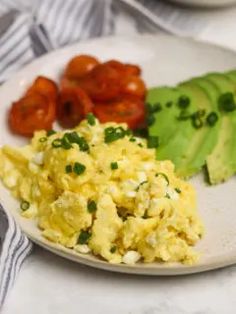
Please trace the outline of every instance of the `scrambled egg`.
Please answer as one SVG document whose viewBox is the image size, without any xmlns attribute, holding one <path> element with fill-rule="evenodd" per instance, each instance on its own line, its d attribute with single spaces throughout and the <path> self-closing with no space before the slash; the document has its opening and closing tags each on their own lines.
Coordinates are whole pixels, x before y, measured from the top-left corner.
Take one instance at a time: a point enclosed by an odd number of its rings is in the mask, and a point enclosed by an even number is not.
<svg viewBox="0 0 236 314">
<path fill-rule="evenodd" d="M 191 248 L 201 237 L 203 233 L 203 227 L 196 210 L 195 191 L 191 185 L 175 176 L 173 164 L 169 161 L 155 161 L 155 149 L 148 149 L 146 140 L 135 137 L 127 131 L 126 125 L 113 123 L 101 124 L 95 119 L 91 121 L 84 120 L 76 129 L 47 134 L 46 130 L 36 132 L 30 144 L 19 148 L 7 146 L 2 147 L 0 151 L 0 176 L 5 186 L 11 190 L 14 197 L 19 199 L 22 215 L 27 218 L 36 219 L 44 237 L 52 241 L 85 254 L 90 252 L 112 263 L 122 263 L 133 264 L 140 260 L 144 262 L 175 262 L 194 263 L 199 255 Z"/>
</svg>

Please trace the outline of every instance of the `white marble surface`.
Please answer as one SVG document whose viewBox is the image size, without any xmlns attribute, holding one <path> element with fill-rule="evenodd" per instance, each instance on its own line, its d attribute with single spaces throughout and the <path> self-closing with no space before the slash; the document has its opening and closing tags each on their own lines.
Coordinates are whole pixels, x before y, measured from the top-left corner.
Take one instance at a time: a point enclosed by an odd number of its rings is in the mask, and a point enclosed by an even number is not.
<svg viewBox="0 0 236 314">
<path fill-rule="evenodd" d="M 118 274 L 97 270 L 74 263 L 53 255 L 39 248 L 35 248 L 33 253 L 24 265 L 13 290 L 10 294 L 3 310 L 3 314 L 104 314 L 209 314 L 235 314 L 236 302 L 236 266 L 200 274 L 177 277 L 152 277 Z"/>
</svg>

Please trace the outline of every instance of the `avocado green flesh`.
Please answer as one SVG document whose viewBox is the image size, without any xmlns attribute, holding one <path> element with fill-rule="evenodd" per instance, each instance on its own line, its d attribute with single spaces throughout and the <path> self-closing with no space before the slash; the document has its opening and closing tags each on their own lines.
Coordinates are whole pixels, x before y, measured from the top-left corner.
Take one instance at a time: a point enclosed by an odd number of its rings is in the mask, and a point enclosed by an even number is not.
<svg viewBox="0 0 236 314">
<path fill-rule="evenodd" d="M 231 177 L 235 173 L 236 169 L 236 143 L 235 139 L 236 129 L 236 120 L 235 111 L 230 113 L 226 113 L 222 115 L 221 122 L 221 126 L 219 132 L 217 145 L 214 148 L 210 155 L 206 158 L 209 178 L 211 184 L 216 184 L 224 181 Z M 204 77 L 215 84 L 220 90 L 221 94 L 229 92 L 235 93 L 235 83 L 229 78 L 226 75 L 213 73 L 208 75 Z"/>
<path fill-rule="evenodd" d="M 236 70 L 234 70 L 232 71 L 226 72 L 225 75 L 226 76 L 230 79 L 236 84 Z"/>
<path fill-rule="evenodd" d="M 185 152 L 182 159 L 177 166 L 176 170 L 179 175 L 183 177 L 189 177 L 199 172 L 205 164 L 207 156 L 210 154 L 217 142 L 220 124 L 218 122 L 214 127 L 210 127 L 205 125 L 199 129 L 195 130 L 194 134 L 189 142 Z M 205 110 L 206 114 L 212 111 L 216 111 L 215 106 L 216 101 L 219 95 L 219 91 L 215 85 L 208 82 L 203 79 L 199 79 L 188 83 L 184 83 L 179 85 L 180 88 L 191 89 L 193 94 L 193 97 L 196 101 L 197 110 Z"/>
<path fill-rule="evenodd" d="M 180 110 L 177 104 L 179 97 L 183 95 L 188 96 L 191 100 L 194 96 L 191 91 L 183 89 L 175 88 L 177 89 L 172 89 L 164 87 L 161 87 L 156 89 L 151 89 L 148 94 L 147 101 L 149 103 L 152 105 L 157 102 L 161 104 L 163 109 L 155 114 L 155 124 L 149 128 L 149 135 L 154 136 L 158 136 L 160 144 L 157 150 L 156 157 L 159 160 L 164 160 L 168 159 L 172 161 L 178 170 L 178 165 L 183 157 L 195 130 L 191 125 L 191 121 L 187 120 L 181 121 L 176 118 L 180 115 Z M 170 101 L 173 103 L 171 108 L 167 108 L 165 104 Z M 193 105 L 193 111 L 197 107 Z"/>
</svg>

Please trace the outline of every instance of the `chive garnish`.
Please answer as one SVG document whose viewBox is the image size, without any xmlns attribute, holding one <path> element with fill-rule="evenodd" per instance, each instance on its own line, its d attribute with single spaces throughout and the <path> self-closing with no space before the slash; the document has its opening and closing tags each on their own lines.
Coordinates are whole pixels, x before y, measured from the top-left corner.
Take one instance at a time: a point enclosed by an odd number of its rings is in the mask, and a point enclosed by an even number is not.
<svg viewBox="0 0 236 314">
<path fill-rule="evenodd" d="M 142 148 L 143 148 L 143 145 L 140 143 L 138 143 L 138 146 Z"/>
<path fill-rule="evenodd" d="M 116 162 L 111 162 L 110 166 L 112 170 L 114 170 L 118 169 L 118 163 Z"/>
<path fill-rule="evenodd" d="M 20 207 L 22 211 L 26 211 L 28 208 L 29 210 L 30 204 L 28 201 L 22 201 L 20 205 Z"/>
<path fill-rule="evenodd" d="M 78 162 L 75 162 L 73 168 L 73 172 L 78 175 L 80 175 L 85 172 L 86 167 L 82 164 Z"/>
<path fill-rule="evenodd" d="M 155 177 L 162 176 L 166 181 L 168 186 L 170 184 L 168 176 L 164 173 L 160 172 L 158 174 L 157 172 L 155 176 L 157 176 Z"/>
<path fill-rule="evenodd" d="M 47 137 L 42 137 L 39 139 L 39 143 L 40 141 L 42 143 L 47 141 Z"/>
<path fill-rule="evenodd" d="M 181 192 L 182 191 L 178 188 L 175 188 L 175 191 L 180 194 Z"/>
<path fill-rule="evenodd" d="M 97 210 L 97 206 L 95 201 L 93 200 L 89 200 L 87 204 L 87 211 L 88 209 L 89 213 L 93 213 Z"/>
<path fill-rule="evenodd" d="M 65 170 L 66 173 L 71 173 L 72 171 L 72 166 L 70 165 L 66 165 Z"/>
<path fill-rule="evenodd" d="M 48 130 L 47 133 L 48 138 L 49 137 L 57 132 L 54 130 Z"/>
<path fill-rule="evenodd" d="M 92 126 L 94 126 L 96 123 L 95 117 L 92 113 L 88 113 L 86 117 L 87 119 L 88 124 Z"/>
<path fill-rule="evenodd" d="M 154 124 L 155 122 L 155 116 L 153 115 L 149 115 L 147 118 L 147 122 L 148 126 L 150 126 Z"/>
<path fill-rule="evenodd" d="M 78 239 L 78 244 L 86 244 L 90 238 L 91 237 L 91 233 L 90 233 L 87 231 L 81 231 L 81 232 Z"/>
<path fill-rule="evenodd" d="M 117 247 L 116 246 L 112 246 L 110 250 L 111 253 L 115 253 L 117 249 Z"/>
<path fill-rule="evenodd" d="M 110 143 L 119 139 L 123 138 L 127 135 L 129 135 L 129 131 L 126 130 L 121 127 L 113 128 L 115 127 L 109 127 L 104 130 L 105 139 L 104 137 L 105 143 Z"/>
<path fill-rule="evenodd" d="M 62 146 L 62 140 L 60 139 L 55 139 L 54 141 L 53 139 L 52 145 L 54 148 L 58 148 Z"/>
<path fill-rule="evenodd" d="M 162 110 L 162 107 L 160 103 L 156 103 L 152 105 L 148 103 L 147 105 L 146 103 L 147 110 L 149 114 L 152 114 L 158 112 Z"/>
<path fill-rule="evenodd" d="M 167 193 L 166 193 L 165 197 L 169 199 L 171 199 L 170 195 Z"/>
<path fill-rule="evenodd" d="M 147 140 L 147 147 L 150 148 L 157 148 L 159 145 L 159 137 L 157 136 L 149 136 Z"/>
<path fill-rule="evenodd" d="M 236 106 L 233 93 L 229 92 L 228 92 L 221 95 L 220 96 L 218 100 L 218 106 L 221 111 L 230 112 L 235 110 L 236 108 Z"/>
<path fill-rule="evenodd" d="M 128 140 L 131 142 L 135 142 L 136 140 L 136 138 L 132 137 Z"/>
<path fill-rule="evenodd" d="M 139 188 L 144 184 L 149 182 L 146 180 L 142 182 L 141 182 L 135 190 L 137 193 L 139 190 Z"/>
<path fill-rule="evenodd" d="M 172 107 L 173 103 L 172 101 L 168 101 L 166 104 L 167 109 L 168 108 Z"/>
<path fill-rule="evenodd" d="M 210 113 L 209 113 L 206 119 L 206 121 L 209 126 L 214 126 L 218 120 L 218 116 L 216 112 L 212 112 Z"/>
<path fill-rule="evenodd" d="M 199 118 L 192 118 L 192 126 L 197 129 L 201 128 L 203 125 L 203 121 Z"/>
<path fill-rule="evenodd" d="M 188 96 L 184 95 L 183 95 L 181 96 L 180 96 L 178 100 L 178 104 L 179 108 L 184 109 L 186 109 L 190 104 L 190 98 Z"/>
</svg>

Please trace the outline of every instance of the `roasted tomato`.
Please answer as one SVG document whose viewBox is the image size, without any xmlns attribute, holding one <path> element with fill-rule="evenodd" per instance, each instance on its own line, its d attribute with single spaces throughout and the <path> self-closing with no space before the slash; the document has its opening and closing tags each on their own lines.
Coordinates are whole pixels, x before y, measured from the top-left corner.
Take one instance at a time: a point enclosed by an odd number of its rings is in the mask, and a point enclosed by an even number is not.
<svg viewBox="0 0 236 314">
<path fill-rule="evenodd" d="M 82 77 L 86 75 L 95 67 L 99 64 L 99 61 L 95 58 L 91 56 L 87 55 L 78 55 L 71 59 L 68 64 L 65 71 L 65 76 L 69 79 L 77 79 Z"/>
<path fill-rule="evenodd" d="M 145 118 L 145 107 L 144 102 L 140 99 L 136 97 L 129 96 L 125 96 L 118 99 L 105 104 L 103 103 L 97 104 L 94 108 L 94 112 L 97 117 L 102 123 L 114 121 L 115 122 L 120 123 L 124 122 L 128 124 L 129 128 L 134 129 L 138 128 L 144 124 Z"/>
<path fill-rule="evenodd" d="M 52 80 L 46 77 L 42 76 L 38 76 L 35 80 L 32 86 L 27 90 L 26 95 L 37 92 L 55 101 L 57 101 L 58 93 L 58 89 L 56 83 Z"/>
<path fill-rule="evenodd" d="M 72 128 L 79 124 L 80 121 L 85 118 L 86 114 L 93 111 L 93 103 L 89 97 L 81 88 L 77 87 L 78 88 L 66 88 L 62 90 L 59 97 L 59 101 L 57 114 L 59 122 L 63 127 L 68 128 Z"/>
<path fill-rule="evenodd" d="M 140 76 L 141 74 L 141 68 L 139 66 L 131 64 L 125 64 L 125 70 L 127 75 L 136 76 Z"/>
<path fill-rule="evenodd" d="M 108 64 L 100 64 L 93 69 L 89 74 L 80 81 L 80 85 L 88 94 L 94 101 L 109 101 L 116 98 L 119 94 L 121 89 L 121 76 L 119 71 L 113 67 Z"/>
<path fill-rule="evenodd" d="M 22 98 L 18 101 L 13 103 L 9 113 L 9 125 L 11 130 L 15 133 L 26 136 L 33 136 L 34 131 L 44 129 L 48 130 L 52 128 L 52 124 L 55 119 L 56 113 L 55 103 L 43 95 L 38 93 L 31 92 L 31 93 Z"/>
<path fill-rule="evenodd" d="M 145 98 L 146 92 L 147 90 L 145 85 L 143 81 L 140 77 L 136 76 L 128 76 L 123 79 L 122 84 L 121 93 L 124 94 L 130 95 L 143 99 Z"/>
</svg>

